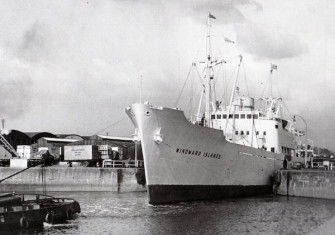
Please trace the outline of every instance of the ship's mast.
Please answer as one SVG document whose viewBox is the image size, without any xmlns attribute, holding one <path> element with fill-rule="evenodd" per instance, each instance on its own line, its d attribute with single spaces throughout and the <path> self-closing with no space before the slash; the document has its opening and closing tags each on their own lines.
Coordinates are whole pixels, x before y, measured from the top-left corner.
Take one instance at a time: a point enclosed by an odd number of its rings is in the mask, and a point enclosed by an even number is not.
<svg viewBox="0 0 335 235">
<path fill-rule="evenodd" d="M 231 110 L 233 106 L 233 103 L 235 98 L 235 94 L 237 90 L 237 83 L 239 75 L 242 62 L 243 59 L 242 55 L 239 55 L 239 62 L 236 76 L 234 82 L 234 86 L 233 84 L 231 95 L 229 104 L 228 111 L 224 133 L 227 133 L 227 128 L 229 120 L 229 115 L 231 114 Z M 233 116 L 233 129 L 232 131 L 234 132 L 235 130 L 235 107 L 234 105 Z M 234 134 L 235 133 L 232 133 L 232 139 L 234 143 Z"/>
<path fill-rule="evenodd" d="M 217 19 L 210 13 L 209 12 L 207 19 L 207 27 L 206 48 L 206 53 L 207 57 L 206 64 L 206 70 L 205 79 L 207 79 L 206 84 L 206 114 L 205 113 L 206 118 L 206 122 L 205 126 L 212 127 L 211 112 L 212 114 L 213 104 L 213 91 L 214 75 L 213 66 L 217 65 L 218 64 L 217 61 L 213 61 L 212 59 L 212 55 L 211 34 L 211 19 Z M 216 64 L 213 65 L 213 63 L 216 63 Z"/>
<path fill-rule="evenodd" d="M 206 72 L 205 77 L 207 80 L 205 84 L 206 84 L 206 109 L 205 107 L 206 113 L 206 117 L 207 123 L 206 121 L 206 126 L 210 127 L 212 126 L 211 113 L 211 82 L 212 78 L 210 73 L 211 73 L 210 69 L 211 63 L 211 36 L 210 32 L 211 26 L 211 20 L 210 16 L 211 14 L 209 12 L 207 19 L 207 26 L 206 45 L 206 54 L 207 58 L 206 63 Z"/>
<path fill-rule="evenodd" d="M 212 127 L 213 125 L 211 118 L 211 114 L 214 108 L 213 101 L 213 95 L 215 98 L 215 94 L 214 83 L 214 72 L 213 67 L 226 62 L 225 60 L 216 60 L 218 59 L 213 60 L 212 55 L 211 34 L 211 19 L 217 19 L 210 13 L 209 12 L 207 19 L 207 26 L 206 47 L 206 54 L 207 58 L 205 64 L 206 62 L 206 67 L 205 69 L 206 71 L 204 79 L 205 79 L 205 87 L 206 101 L 205 114 L 205 118 L 206 122 L 204 124 L 205 126 Z"/>
</svg>

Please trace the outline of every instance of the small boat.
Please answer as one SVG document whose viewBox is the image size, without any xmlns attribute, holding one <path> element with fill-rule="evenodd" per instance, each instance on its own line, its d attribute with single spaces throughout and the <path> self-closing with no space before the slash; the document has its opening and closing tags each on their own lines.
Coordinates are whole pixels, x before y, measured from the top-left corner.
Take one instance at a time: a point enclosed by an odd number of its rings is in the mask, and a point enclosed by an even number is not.
<svg viewBox="0 0 335 235">
<path fill-rule="evenodd" d="M 44 222 L 52 224 L 66 222 L 66 221 L 74 218 L 74 215 L 81 212 L 79 203 L 73 199 L 69 198 L 61 198 L 38 194 L 26 194 L 6 193 L 4 194 L 0 194 L 0 231 L 7 229 L 24 229 L 42 227 Z"/>
</svg>

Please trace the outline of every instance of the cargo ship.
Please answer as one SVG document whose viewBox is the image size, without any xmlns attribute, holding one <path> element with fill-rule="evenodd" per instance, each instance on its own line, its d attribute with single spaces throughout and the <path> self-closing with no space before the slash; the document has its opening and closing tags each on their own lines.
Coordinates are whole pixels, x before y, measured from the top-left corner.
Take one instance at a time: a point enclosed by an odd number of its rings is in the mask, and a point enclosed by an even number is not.
<svg viewBox="0 0 335 235">
<path fill-rule="evenodd" d="M 306 134 L 296 129 L 293 119 L 284 118 L 282 99 L 277 97 L 271 97 L 261 98 L 262 108 L 256 108 L 254 98 L 241 95 L 235 81 L 229 104 L 223 105 L 214 99 L 215 84 L 214 67 L 223 62 L 213 58 L 211 51 L 211 22 L 215 17 L 209 13 L 207 20 L 207 38 L 206 59 L 203 80 L 203 89 L 199 103 L 198 112 L 194 121 L 187 120 L 183 111 L 174 108 L 156 107 L 147 102 L 134 104 L 125 109 L 135 127 L 135 138 L 141 141 L 142 146 L 148 194 L 150 204 L 163 204 L 183 201 L 206 200 L 216 200 L 228 197 L 248 196 L 272 193 L 271 177 L 275 170 L 286 167 L 294 162 L 301 162 L 303 159 L 296 157 L 296 146 L 295 137 Z M 206 103 L 203 113 L 200 113 L 203 95 Z M 277 65 L 271 65 L 270 73 L 277 69 Z M 238 66 L 239 70 L 242 60 L 242 55 Z"/>
</svg>

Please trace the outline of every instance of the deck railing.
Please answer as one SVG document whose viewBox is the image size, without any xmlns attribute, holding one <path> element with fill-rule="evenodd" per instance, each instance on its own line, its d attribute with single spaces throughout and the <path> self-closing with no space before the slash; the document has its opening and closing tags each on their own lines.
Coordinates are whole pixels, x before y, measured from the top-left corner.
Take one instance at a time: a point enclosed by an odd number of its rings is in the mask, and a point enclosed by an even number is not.
<svg viewBox="0 0 335 235">
<path fill-rule="evenodd" d="M 143 160 L 112 160 L 108 159 L 103 161 L 103 167 L 118 168 L 143 168 L 144 166 Z"/>
</svg>

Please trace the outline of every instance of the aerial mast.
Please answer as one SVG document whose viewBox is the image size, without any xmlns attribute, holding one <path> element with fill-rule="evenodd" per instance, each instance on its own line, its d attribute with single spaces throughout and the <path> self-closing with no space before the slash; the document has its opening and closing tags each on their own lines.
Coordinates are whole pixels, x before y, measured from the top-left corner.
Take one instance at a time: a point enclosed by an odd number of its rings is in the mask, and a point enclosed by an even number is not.
<svg viewBox="0 0 335 235">
<path fill-rule="evenodd" d="M 276 101 L 277 100 L 273 98 L 272 81 L 272 77 L 273 71 L 278 69 L 278 66 L 274 64 L 271 64 L 270 70 L 269 81 L 269 90 L 270 88 L 269 94 L 270 92 L 269 96 L 270 96 L 267 100 L 268 105 L 267 116 L 272 119 L 273 113 L 272 111 Z"/>
<path fill-rule="evenodd" d="M 206 111 L 207 121 L 206 126 L 211 127 L 212 127 L 211 113 L 212 109 L 212 85 L 214 77 L 214 76 L 212 68 L 212 60 L 211 49 L 212 51 L 211 44 L 211 31 L 210 33 L 211 27 L 211 19 L 216 19 L 216 17 L 214 16 L 209 12 L 207 19 L 207 28 L 206 49 L 207 58 L 206 65 L 206 79 L 208 79 L 208 81 L 206 84 L 207 87 L 206 91 Z"/>
<path fill-rule="evenodd" d="M 273 71 L 278 69 L 278 66 L 274 64 L 271 64 L 270 75 L 270 82 L 269 80 L 270 84 L 270 97 L 271 99 L 273 95 L 272 84 L 272 77 Z"/>
<path fill-rule="evenodd" d="M 223 63 L 226 63 L 226 61 L 222 59 L 220 60 L 216 59 L 214 60 L 212 59 L 211 30 L 210 32 L 211 24 L 211 19 L 215 19 L 217 18 L 210 13 L 209 12 L 207 19 L 207 29 L 206 48 L 206 52 L 207 58 L 206 62 L 199 62 L 202 63 L 206 63 L 205 71 L 206 71 L 204 78 L 205 82 L 206 105 L 205 110 L 205 121 L 204 125 L 209 127 L 213 127 L 213 123 L 211 119 L 211 115 L 213 108 L 214 110 L 213 94 L 212 90 L 213 90 L 215 94 L 215 89 L 211 89 L 214 87 L 214 67 Z"/>
</svg>

